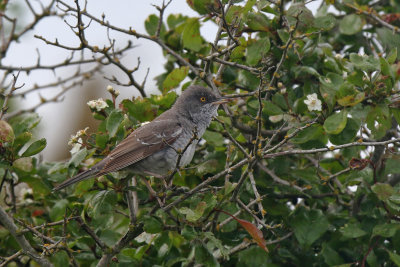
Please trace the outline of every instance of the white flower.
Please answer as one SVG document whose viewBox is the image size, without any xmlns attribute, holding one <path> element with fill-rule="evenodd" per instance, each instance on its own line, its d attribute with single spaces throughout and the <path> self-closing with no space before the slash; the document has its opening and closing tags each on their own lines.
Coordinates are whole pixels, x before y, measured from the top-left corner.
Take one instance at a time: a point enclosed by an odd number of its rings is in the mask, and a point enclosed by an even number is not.
<svg viewBox="0 0 400 267">
<path fill-rule="evenodd" d="M 106 89 L 107 89 L 108 92 L 115 96 L 115 97 L 119 95 L 120 93 L 119 91 L 114 89 L 111 85 L 108 85 Z"/>
<path fill-rule="evenodd" d="M 322 103 L 318 98 L 316 93 L 312 93 L 314 94 L 307 95 L 307 99 L 303 101 L 307 106 L 309 111 L 314 111 L 312 110 L 321 111 L 322 109 Z"/>
<path fill-rule="evenodd" d="M 72 149 L 70 151 L 71 154 L 73 154 L 77 153 L 80 149 L 82 145 L 82 139 L 80 138 L 76 140 L 73 141 L 73 143 L 71 139 L 69 143 L 67 144 L 72 145 Z"/>
<path fill-rule="evenodd" d="M 87 105 L 92 109 L 97 109 L 95 110 L 100 111 L 105 108 L 109 106 L 108 105 L 102 98 L 100 98 L 96 100 L 92 100 L 88 102 L 87 101 Z"/>
</svg>

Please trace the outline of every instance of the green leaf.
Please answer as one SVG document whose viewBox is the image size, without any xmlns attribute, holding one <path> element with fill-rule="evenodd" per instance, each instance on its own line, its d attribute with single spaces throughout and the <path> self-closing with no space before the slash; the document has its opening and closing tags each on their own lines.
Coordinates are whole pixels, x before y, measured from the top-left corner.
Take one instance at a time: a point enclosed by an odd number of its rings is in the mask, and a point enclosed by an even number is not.
<svg viewBox="0 0 400 267">
<path fill-rule="evenodd" d="M 49 216 L 52 221 L 56 221 L 61 219 L 63 218 L 66 211 L 66 208 L 69 202 L 65 199 L 60 199 L 62 200 L 57 200 L 57 202 L 55 204 L 50 210 Z"/>
<path fill-rule="evenodd" d="M 377 29 L 376 27 L 376 32 L 380 41 L 383 45 L 383 47 L 387 47 L 387 49 L 392 49 L 400 47 L 400 35 L 387 28 L 383 27 L 378 27 Z M 398 52 L 397 55 L 397 59 L 400 59 L 400 55 Z"/>
<path fill-rule="evenodd" d="M 361 92 L 360 92 L 353 95 L 348 95 L 343 97 L 339 99 L 337 99 L 338 104 L 342 106 L 354 106 L 364 100 L 365 96 L 365 94 Z"/>
<path fill-rule="evenodd" d="M 361 226 L 357 223 L 349 223 L 351 224 L 347 224 L 339 229 L 340 232 L 344 237 L 349 238 L 358 238 L 367 234 L 367 232 L 366 232 L 359 227 Z"/>
<path fill-rule="evenodd" d="M 167 24 L 169 28 L 169 29 L 173 29 L 177 27 L 180 24 L 186 21 L 187 17 L 182 15 L 183 14 L 170 14 L 167 19 Z"/>
<path fill-rule="evenodd" d="M 390 258 L 394 264 L 395 263 L 398 267 L 400 267 L 400 255 L 397 254 L 392 252 L 388 251 Z"/>
<path fill-rule="evenodd" d="M 259 12 L 249 12 L 247 16 L 246 23 L 250 29 L 254 30 L 255 31 L 263 31 L 267 32 L 270 31 L 269 26 L 269 21 L 267 17 L 263 14 Z"/>
<path fill-rule="evenodd" d="M 362 71 L 370 71 L 368 72 L 375 71 L 379 71 L 380 69 L 380 61 L 372 55 L 369 56 L 365 55 L 361 55 L 353 53 L 351 54 L 350 55 L 350 61 L 358 68 Z"/>
<path fill-rule="evenodd" d="M 162 95 L 151 95 L 151 97 L 149 99 L 152 104 L 160 106 L 161 108 L 168 109 L 172 106 L 175 101 L 177 97 L 177 96 L 176 92 L 172 91 L 166 94 Z"/>
<path fill-rule="evenodd" d="M 255 246 L 248 248 L 240 252 L 239 253 L 239 258 L 237 266 L 252 266 L 263 267 L 274 266 L 269 264 L 268 258 L 269 258 L 268 254 L 260 248 L 256 246 Z"/>
<path fill-rule="evenodd" d="M 317 209 L 309 210 L 304 209 L 306 208 L 298 208 L 293 216 L 290 221 L 294 231 L 296 238 L 301 245 L 308 247 L 313 243 L 327 231 L 329 226 L 329 222 L 321 210 Z"/>
<path fill-rule="evenodd" d="M 367 124 L 368 129 L 371 130 L 373 138 L 374 138 L 378 139 L 383 137 L 391 127 L 391 123 L 392 119 L 390 115 L 390 111 L 388 106 L 386 105 L 380 104 L 370 109 L 366 118 Z"/>
<path fill-rule="evenodd" d="M 182 34 L 182 38 L 183 46 L 188 49 L 198 52 L 201 48 L 202 44 L 202 38 L 200 34 L 200 24 L 197 18 L 189 18 L 187 21 Z"/>
<path fill-rule="evenodd" d="M 387 60 L 382 57 L 380 59 L 379 57 L 381 69 L 383 75 L 391 77 L 393 82 L 395 79 L 395 75 L 392 69 Z"/>
<path fill-rule="evenodd" d="M 203 138 L 210 144 L 214 146 L 223 146 L 224 144 L 224 138 L 220 133 L 212 131 L 206 130 L 203 136 L 201 137 Z"/>
<path fill-rule="evenodd" d="M 349 14 L 351 15 L 346 15 L 339 23 L 339 31 L 343 34 L 348 35 L 352 35 L 357 33 L 362 30 L 363 25 L 363 21 L 359 15 L 353 14 Z"/>
<path fill-rule="evenodd" d="M 129 115 L 141 122 L 150 121 L 154 119 L 157 114 L 157 110 L 154 108 L 152 106 L 148 99 L 142 99 L 138 98 L 140 99 L 135 99 L 133 102 L 127 99 L 123 100 L 122 103 L 123 107 L 128 111 Z"/>
<path fill-rule="evenodd" d="M 393 47 L 395 48 L 392 48 L 386 58 L 387 62 L 390 64 L 396 63 L 394 62 L 396 61 L 398 52 L 397 47 Z"/>
<path fill-rule="evenodd" d="M 373 229 L 373 234 L 374 236 L 391 237 L 395 235 L 396 233 L 400 228 L 400 224 L 390 223 L 386 224 L 376 225 Z"/>
<path fill-rule="evenodd" d="M 109 213 L 114 209 L 114 205 L 116 204 L 117 200 L 117 195 L 114 191 L 102 190 L 92 197 L 90 201 L 90 205 L 94 208 L 91 210 L 93 217 L 98 218 L 104 215 L 111 216 Z"/>
<path fill-rule="evenodd" d="M 187 2 L 190 7 L 197 12 L 202 15 L 204 15 L 209 13 L 215 10 L 219 10 L 219 2 L 215 0 L 188 0 Z"/>
<path fill-rule="evenodd" d="M 336 135 L 329 135 L 329 139 L 333 144 L 338 145 L 348 143 L 353 141 L 357 134 L 360 128 L 360 123 L 358 122 L 352 118 L 348 118 L 347 121 L 346 125 L 342 132 Z"/>
<path fill-rule="evenodd" d="M 270 116 L 283 114 L 283 112 L 281 108 L 270 101 L 263 101 L 264 106 L 262 112 L 265 116 Z"/>
<path fill-rule="evenodd" d="M 246 63 L 252 66 L 257 65 L 258 63 L 270 49 L 270 43 L 269 38 L 261 38 L 252 43 L 247 47 L 246 52 Z"/>
<path fill-rule="evenodd" d="M 171 71 L 167 76 L 163 83 L 163 92 L 165 93 L 169 91 L 174 88 L 178 87 L 181 82 L 185 79 L 188 73 L 189 69 L 189 67 L 184 66 L 179 68 L 178 68 Z"/>
<path fill-rule="evenodd" d="M 162 222 L 155 217 L 151 216 L 145 216 L 143 220 L 143 228 L 145 232 L 150 233 L 158 233 L 162 232 L 163 228 L 163 226 Z"/>
<path fill-rule="evenodd" d="M 17 136 L 24 132 L 28 132 L 32 129 L 36 127 L 40 121 L 38 114 L 34 113 L 29 113 L 29 114 L 21 116 L 11 120 L 10 123 L 13 128 L 15 136 Z"/>
<path fill-rule="evenodd" d="M 390 184 L 380 183 L 375 183 L 371 188 L 372 190 L 377 196 L 380 200 L 384 201 L 388 200 L 390 196 L 392 196 L 395 192 L 393 188 Z"/>
<path fill-rule="evenodd" d="M 244 8 L 242 6 L 238 6 L 234 5 L 232 6 L 231 6 L 226 14 L 226 18 L 225 18 L 228 24 L 230 24 L 239 18 L 240 18 L 244 11 Z"/>
<path fill-rule="evenodd" d="M 119 110 L 116 109 L 112 111 L 107 119 L 106 126 L 107 132 L 108 130 L 109 137 L 114 137 L 120 125 L 124 118 L 122 112 Z"/>
<path fill-rule="evenodd" d="M 23 132 L 25 133 L 22 133 L 16 137 L 13 143 L 13 148 L 16 153 L 18 153 L 23 146 L 32 138 L 32 133 L 28 132 Z"/>
<path fill-rule="evenodd" d="M 318 17 L 314 20 L 314 27 L 319 28 L 325 30 L 331 30 L 336 25 L 336 21 L 335 17 L 331 14 L 327 14 L 326 16 L 322 16 Z"/>
<path fill-rule="evenodd" d="M 341 111 L 330 116 L 326 119 L 323 126 L 327 134 L 338 134 L 342 132 L 342 131 L 345 127 L 347 123 L 347 112 L 343 110 L 341 110 Z"/>
<path fill-rule="evenodd" d="M 292 3 L 288 10 L 287 11 L 287 19 L 289 23 L 289 25 L 293 27 L 293 26 L 297 25 L 297 29 L 301 31 L 305 31 L 310 28 L 314 26 L 314 17 L 312 13 L 304 4 L 305 3 L 298 2 L 296 3 Z"/>
<path fill-rule="evenodd" d="M 302 144 L 319 137 L 319 136 L 323 134 L 323 128 L 319 125 L 313 125 L 299 132 L 296 136 L 291 139 L 291 142 L 295 144 Z M 288 134 L 290 134 L 296 129 L 293 129 L 289 131 Z"/>
<path fill-rule="evenodd" d="M 88 149 L 84 148 L 77 152 L 78 153 L 73 154 L 68 164 L 68 165 L 72 165 L 71 164 L 75 167 L 78 167 L 81 162 L 86 158 L 87 154 L 87 150 Z"/>
<path fill-rule="evenodd" d="M 326 243 L 323 243 L 322 246 L 322 250 L 321 252 L 326 264 L 328 264 L 328 266 L 332 266 L 340 264 L 342 264 L 344 261 L 340 256 L 338 252 L 336 252 L 336 250 Z"/>
<path fill-rule="evenodd" d="M 151 14 L 145 21 L 145 28 L 147 32 L 150 36 L 154 36 L 156 33 L 158 27 L 159 19 L 155 14 Z M 166 31 L 165 26 L 162 22 L 160 32 L 160 36 L 162 37 L 165 33 Z"/>
<path fill-rule="evenodd" d="M 195 222 L 201 218 L 204 212 L 207 207 L 207 203 L 203 201 L 200 201 L 194 210 L 186 207 L 183 207 L 179 209 L 179 213 L 186 215 L 186 219 L 191 222 Z"/>
<path fill-rule="evenodd" d="M 203 244 L 196 244 L 195 247 L 195 262 L 205 266 L 216 267 L 216 266 L 220 266 L 218 262 L 213 255 L 207 248 L 208 247 L 203 246 Z"/>
<path fill-rule="evenodd" d="M 41 139 L 36 141 L 31 144 L 25 151 L 22 155 L 22 157 L 27 157 L 38 154 L 40 152 L 46 147 L 47 143 L 45 138 L 43 138 Z"/>
</svg>

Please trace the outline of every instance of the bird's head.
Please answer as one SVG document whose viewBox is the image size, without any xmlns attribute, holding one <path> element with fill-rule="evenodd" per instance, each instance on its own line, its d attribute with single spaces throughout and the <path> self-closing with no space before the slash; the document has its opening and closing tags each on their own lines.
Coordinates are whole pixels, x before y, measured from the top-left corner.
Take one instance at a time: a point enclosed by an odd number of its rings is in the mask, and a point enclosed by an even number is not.
<svg viewBox="0 0 400 267">
<path fill-rule="evenodd" d="M 181 95 L 175 103 L 175 107 L 179 110 L 182 115 L 189 116 L 192 121 L 199 122 L 201 121 L 209 123 L 216 114 L 219 104 L 226 102 L 224 98 L 219 97 L 214 93 L 210 90 L 204 87 L 196 85 L 194 85 L 187 88 Z"/>
</svg>

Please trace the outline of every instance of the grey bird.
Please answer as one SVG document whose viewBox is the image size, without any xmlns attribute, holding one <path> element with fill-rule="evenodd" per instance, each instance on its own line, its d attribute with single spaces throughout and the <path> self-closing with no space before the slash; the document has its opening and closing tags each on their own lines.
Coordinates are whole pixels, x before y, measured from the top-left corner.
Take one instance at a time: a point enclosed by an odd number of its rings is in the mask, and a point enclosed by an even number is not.
<svg viewBox="0 0 400 267">
<path fill-rule="evenodd" d="M 89 169 L 63 182 L 54 188 L 54 190 L 59 190 L 78 182 L 93 177 L 97 177 L 105 174 L 123 169 L 128 169 L 133 173 L 148 176 L 163 177 L 175 169 L 178 162 L 180 168 L 190 163 L 193 157 L 198 140 L 204 133 L 213 118 L 216 114 L 219 104 L 226 103 L 228 99 L 220 97 L 205 87 L 195 85 L 187 88 L 180 96 L 172 107 L 149 123 L 143 125 L 134 131 L 112 150 L 109 155 Z M 179 155 L 179 151 L 184 151 L 179 160 Z M 197 139 L 192 138 L 195 135 Z"/>
</svg>

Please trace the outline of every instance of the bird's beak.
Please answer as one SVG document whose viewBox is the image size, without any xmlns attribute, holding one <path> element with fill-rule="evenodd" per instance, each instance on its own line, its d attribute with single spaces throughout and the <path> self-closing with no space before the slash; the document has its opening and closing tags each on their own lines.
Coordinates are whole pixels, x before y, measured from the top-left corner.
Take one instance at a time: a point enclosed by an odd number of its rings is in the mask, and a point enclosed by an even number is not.
<svg viewBox="0 0 400 267">
<path fill-rule="evenodd" d="M 212 102 L 213 105 L 218 105 L 223 104 L 229 102 L 233 100 L 232 98 L 221 97 L 219 98 L 215 101 Z"/>
</svg>

